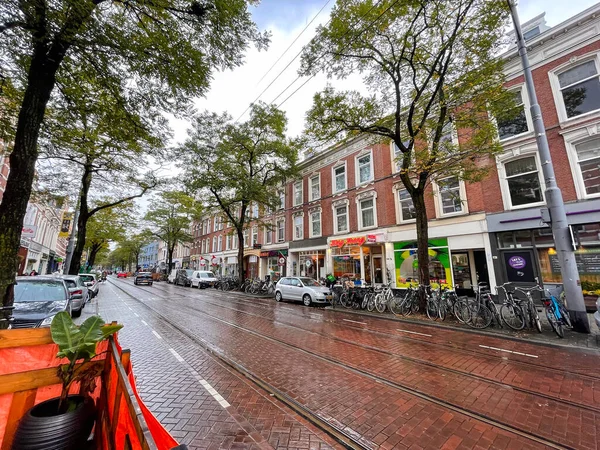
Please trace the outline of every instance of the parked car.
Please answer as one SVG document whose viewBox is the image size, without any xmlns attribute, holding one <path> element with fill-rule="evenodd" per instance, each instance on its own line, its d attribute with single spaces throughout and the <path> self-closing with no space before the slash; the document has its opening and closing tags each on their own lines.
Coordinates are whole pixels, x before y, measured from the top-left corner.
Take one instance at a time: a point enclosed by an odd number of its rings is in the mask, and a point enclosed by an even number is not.
<svg viewBox="0 0 600 450">
<path fill-rule="evenodd" d="M 218 280 L 212 271 L 194 271 L 191 278 L 191 287 L 196 287 L 200 289 L 210 287 L 214 287 Z"/>
<path fill-rule="evenodd" d="M 117 278 L 127 278 L 127 272 L 118 272 L 117 274 Z"/>
<path fill-rule="evenodd" d="M 80 277 L 88 288 L 90 293 L 90 299 L 96 297 L 99 291 L 99 280 L 97 274 L 79 274 Z"/>
<path fill-rule="evenodd" d="M 312 278 L 306 277 L 283 277 L 277 282 L 275 292 L 275 299 L 278 301 L 285 300 L 302 301 L 305 306 L 309 306 L 313 303 L 321 303 L 330 302 L 332 298 L 331 289 L 322 285 Z"/>
<path fill-rule="evenodd" d="M 25 277 L 17 277 L 14 289 L 14 304 L 13 317 L 14 321 L 11 324 L 11 328 L 26 328 L 49 327 L 55 314 L 65 310 L 71 313 L 71 297 L 65 281 L 59 277 L 47 276 L 41 276 L 31 277 L 27 276 Z"/>
<path fill-rule="evenodd" d="M 85 284 L 84 281 L 80 275 L 61 275 L 57 278 L 62 278 L 66 284 L 71 296 L 71 309 L 73 317 L 79 317 L 86 303 L 92 298 L 88 288 Z"/>
<path fill-rule="evenodd" d="M 134 276 L 134 285 L 146 284 L 150 286 L 152 286 L 153 282 L 152 274 L 149 272 L 137 272 Z"/>
<path fill-rule="evenodd" d="M 178 269 L 176 275 L 174 282 L 175 285 L 187 286 L 191 286 L 191 283 L 192 275 L 194 271 L 190 269 Z"/>
<path fill-rule="evenodd" d="M 600 330 L 600 297 L 598 297 L 596 304 L 597 311 L 594 314 L 594 318 L 597 326 Z"/>
</svg>

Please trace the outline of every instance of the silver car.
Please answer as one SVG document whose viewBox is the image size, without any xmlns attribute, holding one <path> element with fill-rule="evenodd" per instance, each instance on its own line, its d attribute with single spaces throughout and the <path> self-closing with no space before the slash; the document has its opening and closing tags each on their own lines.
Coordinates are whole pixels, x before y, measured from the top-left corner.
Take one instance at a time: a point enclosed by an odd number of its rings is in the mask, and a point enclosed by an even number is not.
<svg viewBox="0 0 600 450">
<path fill-rule="evenodd" d="M 91 297 L 89 291 L 82 278 L 78 275 L 62 275 L 58 277 L 64 280 L 70 294 L 72 317 L 80 317 L 82 310 Z"/>
<path fill-rule="evenodd" d="M 80 274 L 79 276 L 83 281 L 90 293 L 90 299 L 96 297 L 99 291 L 99 284 L 98 279 L 96 274 L 88 273 L 86 274 Z"/>
<path fill-rule="evenodd" d="M 330 302 L 332 298 L 331 289 L 320 284 L 312 278 L 306 277 L 283 277 L 277 282 L 275 290 L 275 298 L 278 302 L 284 300 L 302 301 L 305 306 L 309 306 L 313 303 L 323 303 Z"/>
</svg>

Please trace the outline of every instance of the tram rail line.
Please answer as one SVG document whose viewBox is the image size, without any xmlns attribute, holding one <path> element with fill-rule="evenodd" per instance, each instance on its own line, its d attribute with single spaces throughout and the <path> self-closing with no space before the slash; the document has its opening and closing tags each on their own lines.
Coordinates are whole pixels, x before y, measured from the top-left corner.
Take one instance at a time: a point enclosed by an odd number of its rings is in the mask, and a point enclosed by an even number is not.
<svg viewBox="0 0 600 450">
<path fill-rule="evenodd" d="M 398 390 L 458 413 L 506 431 L 551 448 L 574 448 L 540 435 L 521 430 L 509 424 L 504 423 L 479 412 L 475 412 L 460 406 L 399 383 L 368 372 L 330 357 L 324 356 L 307 349 L 301 348 L 231 322 L 185 304 L 178 305 L 207 317 L 211 320 L 219 322 L 227 326 L 235 328 L 278 345 L 298 351 L 334 365 L 343 369 Z M 237 362 L 232 360 L 204 339 L 200 339 L 188 330 L 176 323 L 157 309 L 138 299 L 124 288 L 116 285 L 135 300 L 160 317 L 175 328 L 198 343 L 219 358 L 254 381 L 266 390 L 275 393 L 282 401 L 295 410 L 299 407 L 304 409 L 301 415 L 312 414 L 317 421 L 323 421 L 320 417 L 284 394 L 276 388 L 258 377 Z M 159 296 L 168 301 L 174 300 Z M 327 432 L 326 428 L 318 427 Z M 143 292 L 149 290 L 140 288 Z M 529 395 L 538 395 L 536 392 Z M 309 417 L 305 418 L 312 421 Z"/>
</svg>

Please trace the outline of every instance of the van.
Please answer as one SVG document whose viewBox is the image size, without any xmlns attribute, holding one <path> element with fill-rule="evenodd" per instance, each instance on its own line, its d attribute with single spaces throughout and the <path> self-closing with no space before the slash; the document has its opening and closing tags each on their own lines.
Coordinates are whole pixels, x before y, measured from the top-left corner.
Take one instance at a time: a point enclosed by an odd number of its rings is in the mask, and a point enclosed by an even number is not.
<svg viewBox="0 0 600 450">
<path fill-rule="evenodd" d="M 209 287 L 214 287 L 214 286 L 218 280 L 214 274 L 210 271 L 194 271 L 191 278 L 191 286 L 199 288 L 199 289 Z"/>
</svg>

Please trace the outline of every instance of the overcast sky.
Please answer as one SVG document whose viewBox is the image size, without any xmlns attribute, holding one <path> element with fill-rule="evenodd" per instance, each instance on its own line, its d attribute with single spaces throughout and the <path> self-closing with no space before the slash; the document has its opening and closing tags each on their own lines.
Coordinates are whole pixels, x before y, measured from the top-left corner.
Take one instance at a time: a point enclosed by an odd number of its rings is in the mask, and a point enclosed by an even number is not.
<svg viewBox="0 0 600 450">
<path fill-rule="evenodd" d="M 268 50 L 259 52 L 252 48 L 247 54 L 245 64 L 235 70 L 222 73 L 216 73 L 209 94 L 195 103 L 198 109 L 219 112 L 228 111 L 236 120 L 248 107 L 312 37 L 318 24 L 328 22 L 330 10 L 337 0 L 262 0 L 259 6 L 253 9 L 254 19 L 261 30 L 270 30 L 272 34 L 272 41 Z M 518 9 L 522 23 L 545 11 L 548 26 L 553 26 L 597 3 L 593 0 L 520 0 Z M 327 82 L 326 76 L 316 76 L 281 106 L 289 120 L 288 135 L 293 136 L 300 134 L 303 128 L 305 112 L 311 107 L 313 94 L 323 89 Z M 270 104 L 279 95 L 275 105 L 281 102 L 306 80 L 300 79 L 281 95 L 285 88 L 297 78 L 298 57 L 266 91 L 259 99 Z M 324 9 L 269 73 L 263 76 L 325 4 Z M 183 121 L 174 121 L 175 139 L 179 141 L 185 140 L 187 124 Z M 334 83 L 337 88 L 357 88 L 360 84 L 360 78 Z M 247 114 L 240 119 L 247 119 Z"/>
</svg>

